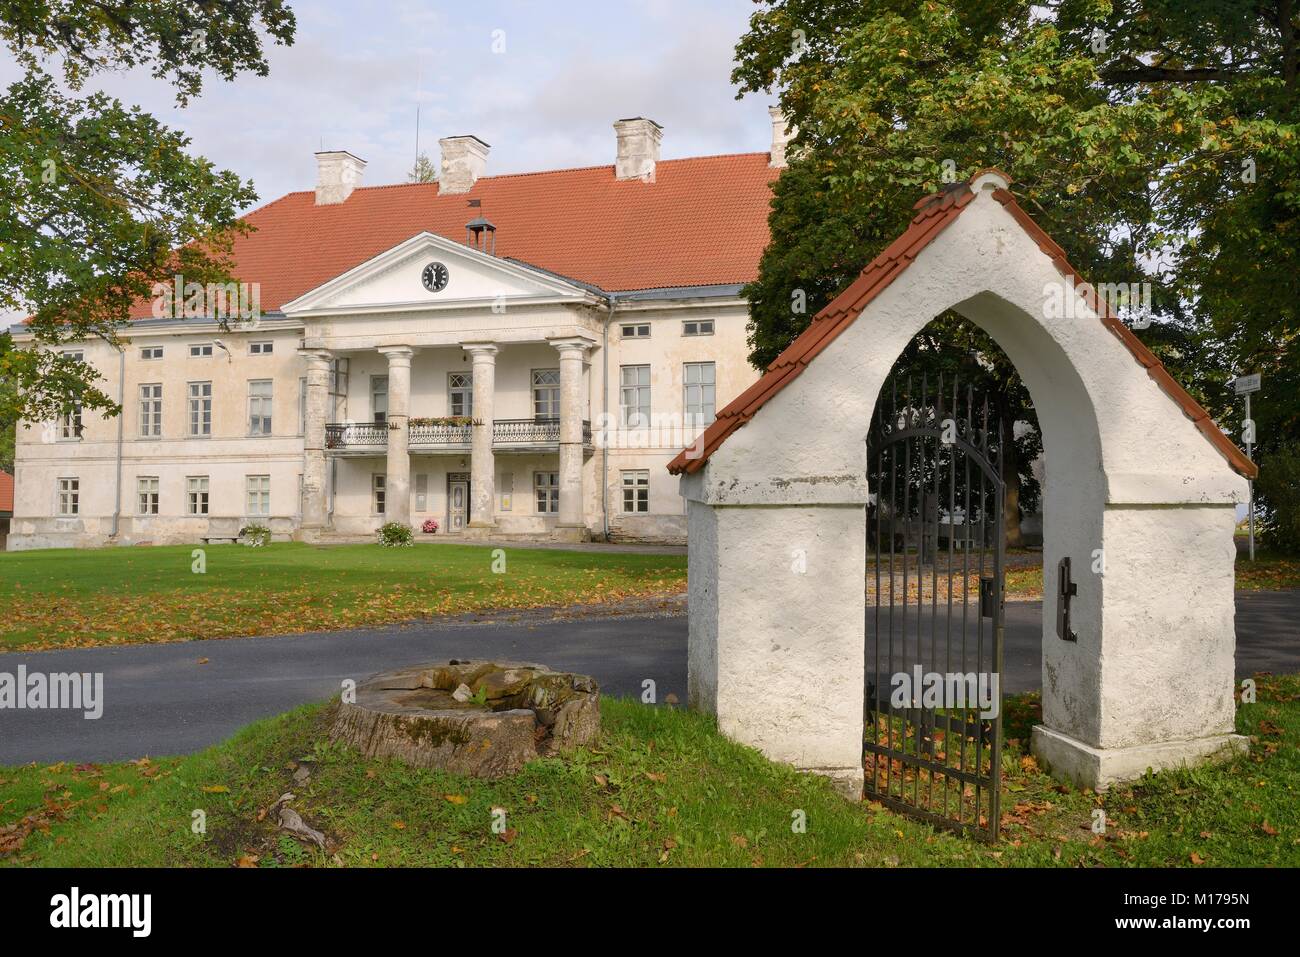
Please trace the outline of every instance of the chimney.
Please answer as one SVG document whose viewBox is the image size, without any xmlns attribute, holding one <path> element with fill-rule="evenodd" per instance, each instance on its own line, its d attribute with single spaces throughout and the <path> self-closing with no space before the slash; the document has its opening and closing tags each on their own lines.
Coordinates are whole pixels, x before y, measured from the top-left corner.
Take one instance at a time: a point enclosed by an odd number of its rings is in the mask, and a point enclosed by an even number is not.
<svg viewBox="0 0 1300 957">
<path fill-rule="evenodd" d="M 655 177 L 655 166 L 659 158 L 662 135 L 662 127 L 654 121 L 640 117 L 617 120 L 614 124 L 617 140 L 616 179 L 623 180 L 639 178 L 646 182 L 653 182 Z"/>
<path fill-rule="evenodd" d="M 769 167 L 774 168 L 784 168 L 788 165 L 786 155 L 787 147 L 794 134 L 790 129 L 784 114 L 778 106 L 769 106 L 768 111 L 771 119 L 772 131 Z"/>
<path fill-rule="evenodd" d="M 440 194 L 468 193 L 485 171 L 490 145 L 473 135 L 460 135 L 440 139 L 441 155 Z"/>
<path fill-rule="evenodd" d="M 316 205 L 342 204 L 360 183 L 366 162 L 346 151 L 324 151 L 315 153 L 318 166 L 318 176 L 315 201 Z"/>
</svg>

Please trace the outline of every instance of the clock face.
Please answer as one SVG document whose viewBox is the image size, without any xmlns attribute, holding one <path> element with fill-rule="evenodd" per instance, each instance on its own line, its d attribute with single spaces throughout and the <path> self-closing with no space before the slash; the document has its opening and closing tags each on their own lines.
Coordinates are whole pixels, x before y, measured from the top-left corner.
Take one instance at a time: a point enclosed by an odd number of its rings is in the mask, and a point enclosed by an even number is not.
<svg viewBox="0 0 1300 957">
<path fill-rule="evenodd" d="M 449 279 L 448 269 L 441 262 L 433 262 L 425 266 L 422 272 L 422 282 L 425 288 L 432 292 L 439 292 L 447 286 Z"/>
</svg>

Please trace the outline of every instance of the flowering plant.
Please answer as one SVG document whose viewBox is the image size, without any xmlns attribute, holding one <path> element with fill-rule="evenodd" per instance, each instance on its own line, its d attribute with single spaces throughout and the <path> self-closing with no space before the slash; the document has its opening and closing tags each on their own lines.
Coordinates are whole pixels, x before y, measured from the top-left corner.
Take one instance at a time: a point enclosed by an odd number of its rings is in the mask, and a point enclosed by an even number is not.
<svg viewBox="0 0 1300 957">
<path fill-rule="evenodd" d="M 413 542 L 413 536 L 410 527 L 396 522 L 390 522 L 385 524 L 378 529 L 378 540 L 381 545 L 387 547 L 396 547 L 411 546 Z"/>
<path fill-rule="evenodd" d="M 422 531 L 425 533 L 436 533 L 439 528 L 438 522 L 434 519 L 430 518 L 424 521 L 422 525 Z"/>
<path fill-rule="evenodd" d="M 239 532 L 239 541 L 246 546 L 255 547 L 260 547 L 269 543 L 271 536 L 271 531 L 268 527 L 258 524 L 251 524 L 241 528 Z"/>
</svg>

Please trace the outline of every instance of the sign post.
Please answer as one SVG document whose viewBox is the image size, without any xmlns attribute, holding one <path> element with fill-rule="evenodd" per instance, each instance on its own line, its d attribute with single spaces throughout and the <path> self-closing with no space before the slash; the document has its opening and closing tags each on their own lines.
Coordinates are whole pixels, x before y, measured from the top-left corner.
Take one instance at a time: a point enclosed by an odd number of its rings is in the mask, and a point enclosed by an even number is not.
<svg viewBox="0 0 1300 957">
<path fill-rule="evenodd" d="M 1237 395 L 1245 395 L 1245 420 L 1243 424 L 1243 438 L 1246 448 L 1247 458 L 1253 460 L 1252 451 L 1255 438 L 1255 428 L 1251 412 L 1251 394 L 1260 390 L 1261 382 L 1261 373 L 1236 377 L 1231 383 Z M 1249 559 L 1253 562 L 1255 558 L 1255 515 L 1253 493 L 1253 481 L 1248 480 L 1248 489 Z"/>
</svg>

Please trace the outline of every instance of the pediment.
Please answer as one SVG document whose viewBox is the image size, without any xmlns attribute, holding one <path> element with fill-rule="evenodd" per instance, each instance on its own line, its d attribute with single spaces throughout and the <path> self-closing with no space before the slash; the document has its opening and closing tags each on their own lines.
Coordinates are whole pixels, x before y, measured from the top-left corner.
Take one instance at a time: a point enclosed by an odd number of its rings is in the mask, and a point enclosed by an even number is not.
<svg viewBox="0 0 1300 957">
<path fill-rule="evenodd" d="M 298 316 L 469 307 L 559 301 L 581 301 L 588 292 L 582 287 L 521 264 L 487 254 L 431 233 L 422 232 L 296 298 L 283 307 L 284 314 Z M 439 264 L 446 270 L 446 283 L 441 289 L 427 289 L 422 277 L 428 266 Z"/>
</svg>

